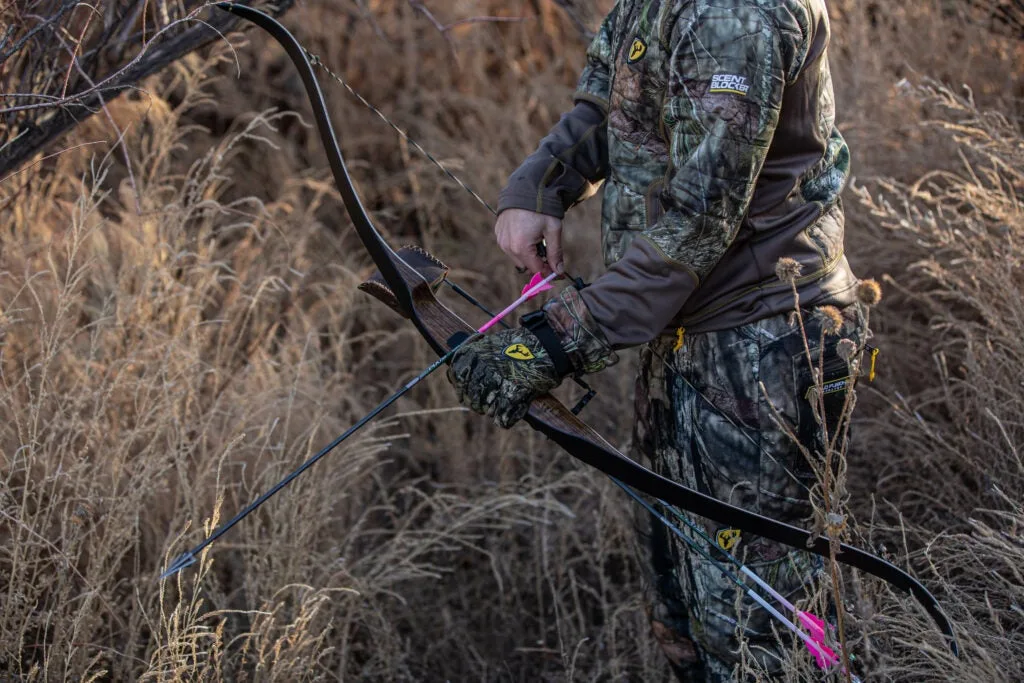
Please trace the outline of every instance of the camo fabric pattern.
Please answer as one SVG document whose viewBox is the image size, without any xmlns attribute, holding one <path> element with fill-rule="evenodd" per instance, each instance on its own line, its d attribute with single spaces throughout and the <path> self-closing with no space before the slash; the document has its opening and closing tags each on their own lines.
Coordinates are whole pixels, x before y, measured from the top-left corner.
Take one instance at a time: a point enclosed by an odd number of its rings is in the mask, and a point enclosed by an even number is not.
<svg viewBox="0 0 1024 683">
<path fill-rule="evenodd" d="M 783 310 L 789 289 L 772 278 L 772 266 L 782 255 L 798 260 L 805 270 L 798 284 L 807 301 L 845 306 L 853 301 L 850 291 L 856 282 L 843 255 L 844 224 L 839 197 L 849 177 L 850 151 L 834 124 L 835 104 L 826 48 L 829 38 L 828 16 L 823 0 L 619 0 L 590 45 L 576 98 L 606 106 L 608 171 L 603 192 L 602 233 L 605 260 L 612 270 L 583 297 L 604 302 L 607 310 L 591 308 L 603 325 L 610 310 L 627 308 L 649 288 L 645 280 L 672 277 L 672 287 L 651 321 L 629 320 L 632 334 L 614 328 L 608 339 L 658 335 L 666 318 L 696 329 L 721 329 L 754 320 L 753 306 L 766 316 Z M 661 276 L 663 264 L 669 264 L 672 275 Z M 645 249 L 632 248 L 638 241 L 650 244 Z"/>
<path fill-rule="evenodd" d="M 477 413 L 492 416 L 497 424 L 504 428 L 510 427 L 524 417 L 534 399 L 558 386 L 561 380 L 549 355 L 535 335 L 525 328 L 518 327 L 487 335 L 465 344 L 453 357 L 446 375 L 457 391 L 459 401 Z"/>
<path fill-rule="evenodd" d="M 618 356 L 611 348 L 599 326 L 594 320 L 577 287 L 569 286 L 564 289 L 544 306 L 545 314 L 550 325 L 558 337 L 576 373 L 590 373 L 597 372 L 618 362 Z"/>
<path fill-rule="evenodd" d="M 807 445 L 813 452 L 822 452 L 817 419 L 804 397 L 811 380 L 800 331 L 782 314 L 731 330 L 663 338 L 643 348 L 636 390 L 636 419 L 633 441 L 634 457 L 662 475 L 711 496 L 765 516 L 806 528 L 810 526 L 809 488 L 815 482 L 812 469 L 797 446 L 773 422 L 769 405 L 774 406 L 797 434 L 812 434 Z M 744 594 L 710 562 L 696 554 L 645 512 L 637 518 L 651 574 L 646 601 L 653 632 L 682 681 L 732 681 L 740 644 L 736 634 L 741 630 L 751 654 L 768 673 L 779 674 L 779 645 L 772 631 L 771 616 Z M 819 557 L 695 517 L 695 523 L 791 601 L 802 599 L 823 565 Z M 837 361 L 836 342 L 846 336 L 862 347 L 866 332 L 858 307 L 849 307 L 843 311 L 845 323 L 839 336 L 826 337 L 825 364 Z M 820 322 L 813 314 L 805 319 L 812 357 L 819 357 Z M 680 527 L 699 544 L 707 544 L 685 527 Z M 712 553 L 724 559 L 717 547 Z"/>
<path fill-rule="evenodd" d="M 608 136 L 610 175 L 605 188 L 604 211 L 606 262 L 619 260 L 632 240 L 641 232 L 668 256 L 691 269 L 697 278 L 703 278 L 723 254 L 745 213 L 779 119 L 784 86 L 795 77 L 808 50 L 810 12 L 801 0 L 694 0 L 686 3 L 657 0 L 621 0 L 607 17 L 588 51 L 588 61 L 578 85 L 578 94 L 607 102 L 609 113 Z M 834 109 L 830 86 L 821 88 L 829 97 L 817 103 L 821 138 L 829 140 L 830 153 L 801 182 L 800 201 L 834 203 L 848 176 L 849 157 L 840 133 L 833 127 Z M 826 63 L 819 77 L 831 86 L 831 76 Z M 820 245 L 824 250 L 836 248 L 827 240 Z"/>
</svg>

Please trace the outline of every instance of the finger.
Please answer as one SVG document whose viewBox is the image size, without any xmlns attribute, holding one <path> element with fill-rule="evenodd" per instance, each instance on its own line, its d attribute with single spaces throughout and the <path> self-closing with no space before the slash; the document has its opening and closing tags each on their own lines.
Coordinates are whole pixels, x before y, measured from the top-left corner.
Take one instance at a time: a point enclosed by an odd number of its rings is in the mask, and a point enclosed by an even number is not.
<svg viewBox="0 0 1024 683">
<path fill-rule="evenodd" d="M 528 268 L 530 272 L 543 272 L 546 266 L 543 260 L 539 255 L 537 249 L 537 244 L 528 240 L 528 238 L 522 238 L 516 243 L 514 252 L 520 262 L 520 264 Z"/>
<path fill-rule="evenodd" d="M 488 405 L 485 400 L 485 397 L 479 386 L 475 386 L 468 387 L 467 396 L 468 406 L 475 412 L 482 415 L 488 414 Z"/>
<path fill-rule="evenodd" d="M 471 389 L 473 396 L 474 410 L 480 414 L 493 415 L 495 407 L 495 400 L 497 396 L 497 389 L 500 385 L 501 379 L 496 373 L 482 367 L 480 372 L 476 373 L 472 379 Z"/>
<path fill-rule="evenodd" d="M 465 407 L 470 407 L 469 400 L 469 396 L 465 384 L 464 384 L 454 379 L 449 371 L 449 380 L 452 381 L 452 385 L 455 391 L 457 400 L 459 404 Z"/>
<path fill-rule="evenodd" d="M 450 380 L 455 384 L 460 385 L 465 385 L 468 380 L 474 364 L 472 357 L 467 357 L 465 353 L 457 353 L 453 359 L 448 371 Z M 461 350 L 466 352 L 466 349 Z"/>
<path fill-rule="evenodd" d="M 507 400 L 502 397 L 502 398 L 495 402 L 495 409 L 492 413 L 493 420 L 496 425 L 502 428 L 508 428 L 511 424 L 508 418 L 508 414 L 509 406 Z"/>
<path fill-rule="evenodd" d="M 517 249 L 510 244 L 501 248 L 513 262 L 514 266 L 518 272 L 522 273 L 528 271 L 530 267 L 521 257 Z"/>
<path fill-rule="evenodd" d="M 524 272 L 528 271 L 528 266 L 519 258 L 514 245 L 514 238 L 515 232 L 510 226 L 508 221 L 503 220 L 507 213 L 502 213 L 495 225 L 495 230 L 496 240 L 499 247 L 512 261 L 517 271 Z"/>
<path fill-rule="evenodd" d="M 562 230 L 560 221 L 551 221 L 545 227 L 545 239 L 548 265 L 551 271 L 561 274 L 564 272 L 563 254 L 562 249 L 561 237 Z"/>
<path fill-rule="evenodd" d="M 540 273 L 541 275 L 545 276 L 549 275 L 551 271 L 548 259 L 547 247 L 543 237 L 542 236 L 541 240 L 533 245 L 533 251 L 536 255 L 540 263 L 539 267 L 534 268 L 534 272 Z"/>
<path fill-rule="evenodd" d="M 511 428 L 525 416 L 529 409 L 529 403 L 523 402 L 512 402 L 504 399 L 494 415 L 495 422 L 498 426 L 506 429 Z"/>
</svg>

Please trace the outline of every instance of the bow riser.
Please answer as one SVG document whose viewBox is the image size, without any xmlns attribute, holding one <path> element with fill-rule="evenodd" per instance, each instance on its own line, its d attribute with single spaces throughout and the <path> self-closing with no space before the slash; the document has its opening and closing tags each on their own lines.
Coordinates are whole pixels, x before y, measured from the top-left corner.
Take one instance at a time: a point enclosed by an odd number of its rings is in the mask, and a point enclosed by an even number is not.
<svg viewBox="0 0 1024 683">
<path fill-rule="evenodd" d="M 449 270 L 447 266 L 424 249 L 413 246 L 404 246 L 395 253 L 398 258 L 396 265 L 410 289 L 415 308 L 415 302 L 423 296 L 417 297 L 416 292 L 422 279 L 427 283 L 432 294 L 442 285 Z M 376 269 L 369 279 L 359 285 L 358 289 L 369 294 L 383 303 L 404 318 L 409 319 L 409 314 L 403 309 L 400 301 L 380 271 Z M 414 270 L 419 277 L 415 279 L 408 274 L 408 270 Z"/>
</svg>

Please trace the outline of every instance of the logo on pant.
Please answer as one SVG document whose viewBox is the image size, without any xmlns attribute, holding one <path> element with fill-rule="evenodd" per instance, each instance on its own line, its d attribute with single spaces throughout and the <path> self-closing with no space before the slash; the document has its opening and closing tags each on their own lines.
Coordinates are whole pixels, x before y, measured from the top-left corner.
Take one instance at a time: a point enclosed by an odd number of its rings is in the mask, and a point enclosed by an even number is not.
<svg viewBox="0 0 1024 683">
<path fill-rule="evenodd" d="M 741 529 L 736 529 L 726 528 L 718 531 L 716 535 L 716 542 L 719 547 L 726 552 L 730 551 L 736 546 L 740 539 L 741 533 Z"/>
</svg>

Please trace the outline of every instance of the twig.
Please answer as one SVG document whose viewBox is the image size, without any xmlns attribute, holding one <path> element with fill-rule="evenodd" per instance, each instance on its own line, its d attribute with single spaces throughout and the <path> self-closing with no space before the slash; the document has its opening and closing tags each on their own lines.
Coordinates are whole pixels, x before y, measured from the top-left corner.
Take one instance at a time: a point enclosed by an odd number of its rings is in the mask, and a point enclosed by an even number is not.
<svg viewBox="0 0 1024 683">
<path fill-rule="evenodd" d="M 49 159 L 85 146 L 99 144 L 107 142 L 106 140 L 95 140 L 97 141 L 86 142 L 66 148 L 50 154 L 43 156 L 27 166 L 12 172 L 0 180 L 0 185 L 12 178 L 31 169 Z"/>
<path fill-rule="evenodd" d="M 11 56 L 20 50 L 34 35 L 55 23 L 59 22 L 63 15 L 69 10 L 79 5 L 78 0 L 68 0 L 61 7 L 56 14 L 48 18 L 42 23 L 37 25 L 24 36 L 7 51 L 0 56 L 0 64 L 2 64 Z"/>
<path fill-rule="evenodd" d="M 465 18 L 446 24 L 442 24 L 424 4 L 421 0 L 407 0 L 411 7 L 425 16 L 430 23 L 439 31 L 447 42 L 453 54 L 455 53 L 454 43 L 450 35 L 451 30 L 461 25 L 475 23 L 517 23 L 526 21 L 534 17 L 513 17 L 479 16 Z"/>
<path fill-rule="evenodd" d="M 70 96 L 61 98 L 55 102 L 21 105 L 0 109 L 0 114 L 6 114 L 15 112 L 45 109 L 65 106 L 99 92 L 104 89 L 126 88 L 124 85 L 118 85 L 107 88 L 106 84 L 117 79 L 136 65 L 146 53 L 149 47 L 159 35 L 167 31 L 177 24 L 195 21 L 195 15 L 209 5 L 202 5 L 191 12 L 185 17 L 175 21 L 160 29 L 149 42 L 145 44 L 137 55 L 130 61 L 115 72 L 84 91 Z"/>
<path fill-rule="evenodd" d="M 122 151 L 129 182 L 132 188 L 136 211 L 138 215 L 142 214 L 141 200 L 133 169 L 129 152 L 125 140 L 127 129 L 123 131 L 119 129 L 115 120 L 101 94 L 98 95 L 103 112 L 111 126 L 118 134 L 116 145 L 120 146 Z M 71 65 L 75 66 L 82 77 L 91 87 L 95 87 L 95 83 L 79 63 L 76 54 L 58 34 L 57 38 L 70 54 Z"/>
<path fill-rule="evenodd" d="M 67 69 L 61 91 L 61 98 L 65 97 L 71 73 L 78 51 L 81 47 L 82 42 L 96 12 L 98 12 L 94 7 L 86 3 L 80 3 L 93 11 L 88 17 L 76 42 L 75 49 L 73 53 Z"/>
<path fill-rule="evenodd" d="M 147 46 L 150 50 L 147 58 L 135 60 L 113 77 L 118 82 L 111 82 L 107 77 L 108 86 L 94 91 L 82 101 L 99 108 L 99 92 L 114 91 L 115 95 L 132 88 L 134 83 L 166 66 L 184 55 L 194 51 L 219 37 L 223 38 L 223 32 L 231 29 L 237 25 L 237 18 L 226 13 L 216 13 L 210 20 L 204 20 L 196 18 L 191 19 L 193 25 L 186 31 L 166 37 L 155 45 L 152 40 Z M 15 169 L 30 159 L 43 147 L 79 123 L 83 118 L 66 107 L 55 107 L 54 114 L 38 125 L 24 127 L 17 137 L 17 144 L 9 140 L 0 150 L 0 173 L 5 173 Z M 292 0 L 278 0 L 274 12 L 277 17 L 292 6 Z M 89 51 L 78 60 L 84 65 Z"/>
<path fill-rule="evenodd" d="M 441 29 L 446 32 L 462 25 L 474 23 L 521 23 L 532 19 L 536 17 L 508 17 L 486 16 L 476 16 L 462 19 L 452 22 Z"/>
</svg>

